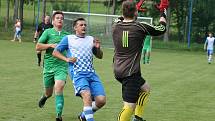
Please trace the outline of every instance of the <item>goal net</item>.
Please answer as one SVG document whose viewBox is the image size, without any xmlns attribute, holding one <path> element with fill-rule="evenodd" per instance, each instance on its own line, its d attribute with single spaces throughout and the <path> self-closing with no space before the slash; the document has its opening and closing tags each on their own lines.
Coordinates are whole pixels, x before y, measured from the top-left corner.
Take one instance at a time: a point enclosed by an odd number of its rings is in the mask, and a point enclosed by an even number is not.
<svg viewBox="0 0 215 121">
<path fill-rule="evenodd" d="M 72 24 L 75 19 L 79 17 L 85 18 L 85 19 L 87 22 L 87 34 L 95 37 L 99 38 L 102 44 L 102 47 L 111 48 L 113 47 L 112 38 L 112 25 L 114 20 L 119 17 L 119 15 L 115 15 L 99 14 L 88 13 L 70 12 L 63 12 L 64 14 L 64 28 L 65 30 L 74 34 L 74 33 L 73 29 Z M 149 17 L 138 17 L 138 21 L 142 22 L 146 22 L 152 24 L 153 19 Z"/>
</svg>

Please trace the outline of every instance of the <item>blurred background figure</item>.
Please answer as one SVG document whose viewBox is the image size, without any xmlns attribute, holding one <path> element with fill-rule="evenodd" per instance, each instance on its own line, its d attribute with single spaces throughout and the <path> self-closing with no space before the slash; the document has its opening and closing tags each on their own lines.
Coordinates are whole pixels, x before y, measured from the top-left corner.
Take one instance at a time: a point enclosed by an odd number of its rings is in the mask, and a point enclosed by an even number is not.
<svg viewBox="0 0 215 121">
<path fill-rule="evenodd" d="M 151 49 L 152 45 L 152 37 L 149 35 L 147 35 L 144 41 L 144 44 L 142 52 L 143 52 L 143 64 L 149 64 L 150 62 Z"/>
<path fill-rule="evenodd" d="M 207 50 L 207 52 L 208 64 L 211 64 L 212 60 L 213 50 L 214 46 L 214 42 L 215 38 L 214 38 L 212 33 L 210 32 L 209 31 L 208 36 L 206 39 L 204 46 L 204 50 Z"/>
<path fill-rule="evenodd" d="M 10 40 L 14 42 L 17 38 L 20 43 L 21 41 L 21 23 L 19 19 L 16 19 L 16 22 L 14 26 L 15 30 L 15 32 L 13 40 Z"/>
<path fill-rule="evenodd" d="M 53 28 L 53 26 L 50 21 L 50 16 L 46 15 L 43 22 L 40 23 L 36 30 L 34 35 L 34 39 L 33 42 L 36 43 L 38 38 L 41 36 L 45 29 L 52 28 Z M 42 59 L 41 58 L 42 51 L 36 51 L 37 55 L 37 63 L 39 67 L 41 64 Z"/>
</svg>

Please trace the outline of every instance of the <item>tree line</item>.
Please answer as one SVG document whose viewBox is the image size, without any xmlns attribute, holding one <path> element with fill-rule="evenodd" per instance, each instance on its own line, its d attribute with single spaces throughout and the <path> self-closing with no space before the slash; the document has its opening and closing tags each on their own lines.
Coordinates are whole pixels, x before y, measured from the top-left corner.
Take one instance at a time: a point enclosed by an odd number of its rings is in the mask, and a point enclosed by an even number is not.
<svg viewBox="0 0 215 121">
<path fill-rule="evenodd" d="M 191 9 L 192 11 L 192 22 L 191 37 L 192 42 L 202 43 L 202 41 L 206 35 L 207 32 L 214 32 L 215 30 L 215 14 L 213 14 L 215 10 L 214 8 L 215 6 L 215 0 L 170 0 L 169 3 L 170 1 L 169 7 L 167 11 L 168 15 L 168 22 L 167 26 L 168 28 L 163 40 L 165 41 L 174 40 L 179 42 L 183 42 L 187 41 L 189 20 L 189 13 Z M 33 7 L 35 12 L 35 4 L 36 4 L 38 0 L 6 0 L 6 15 L 4 19 L 5 24 L 5 30 L 7 30 L 9 23 L 10 6 L 12 3 L 13 7 L 13 22 L 18 17 L 21 21 L 22 24 L 23 18 L 24 4 L 30 5 Z M 42 7 L 42 15 L 44 16 L 46 12 L 46 6 L 47 2 L 52 4 L 52 7 L 56 9 L 63 9 L 63 11 L 78 11 L 83 12 L 80 8 L 83 3 L 83 2 L 87 2 L 87 0 L 82 1 L 72 0 L 40 0 L 43 6 Z M 122 3 L 123 0 L 100 0 L 102 1 L 95 0 L 91 0 L 91 2 L 100 2 L 100 3 L 108 8 L 108 14 L 120 14 L 120 7 Z M 146 8 L 147 10 L 146 12 L 142 13 L 141 12 L 141 16 L 146 16 L 153 17 L 155 21 L 158 19 L 159 13 L 153 6 L 161 0 L 146 0 L 142 7 Z M 1 1 L 3 0 L 0 0 L 0 14 L 1 12 Z M 69 3 L 74 3 L 73 5 L 69 6 L 68 2 Z M 192 9 L 191 7 L 191 1 L 193 5 Z M 58 3 L 61 3 L 61 6 L 58 5 Z"/>
</svg>

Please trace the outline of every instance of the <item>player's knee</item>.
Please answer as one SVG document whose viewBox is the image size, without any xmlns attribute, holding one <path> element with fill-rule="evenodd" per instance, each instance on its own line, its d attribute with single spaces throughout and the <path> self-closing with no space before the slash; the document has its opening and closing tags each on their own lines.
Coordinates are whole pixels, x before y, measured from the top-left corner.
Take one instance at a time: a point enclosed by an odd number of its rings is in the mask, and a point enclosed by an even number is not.
<svg viewBox="0 0 215 121">
<path fill-rule="evenodd" d="M 65 83 L 64 81 L 55 81 L 55 87 L 54 85 L 55 91 L 56 92 L 58 93 L 63 92 L 64 87 Z"/>
<path fill-rule="evenodd" d="M 141 86 L 141 91 L 143 91 L 147 93 L 150 93 L 150 85 L 146 82 L 145 81 L 144 85 Z"/>
<path fill-rule="evenodd" d="M 45 96 L 49 98 L 50 97 L 52 96 L 53 92 L 53 87 L 48 87 L 50 88 L 45 88 Z"/>
<path fill-rule="evenodd" d="M 106 97 L 104 96 L 98 96 L 96 99 L 96 106 L 100 108 L 104 106 L 106 103 Z"/>
</svg>

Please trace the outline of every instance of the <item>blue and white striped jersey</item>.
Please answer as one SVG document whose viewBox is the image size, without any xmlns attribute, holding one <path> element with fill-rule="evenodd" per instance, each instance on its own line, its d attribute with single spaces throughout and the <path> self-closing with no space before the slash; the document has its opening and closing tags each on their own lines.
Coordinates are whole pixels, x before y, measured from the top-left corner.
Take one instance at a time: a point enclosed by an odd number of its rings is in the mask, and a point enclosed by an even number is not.
<svg viewBox="0 0 215 121">
<path fill-rule="evenodd" d="M 86 73 L 91 72 L 95 72 L 94 68 L 93 67 L 93 54 L 92 50 L 93 46 L 93 42 L 94 38 L 91 36 L 79 37 L 75 35 L 68 35 L 64 37 L 55 49 L 59 51 L 60 52 L 64 52 L 62 51 L 67 50 L 68 57 L 76 57 L 77 59 L 77 60 L 74 64 L 72 63 L 69 64 L 71 70 L 72 67 L 73 69 L 73 74 L 82 73 L 82 72 Z"/>
</svg>

